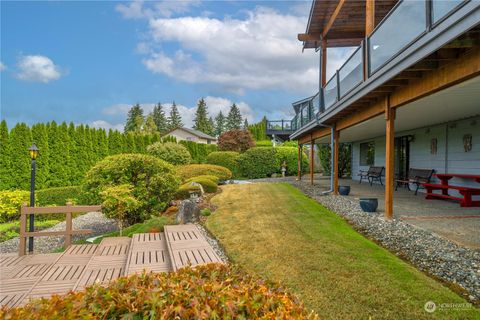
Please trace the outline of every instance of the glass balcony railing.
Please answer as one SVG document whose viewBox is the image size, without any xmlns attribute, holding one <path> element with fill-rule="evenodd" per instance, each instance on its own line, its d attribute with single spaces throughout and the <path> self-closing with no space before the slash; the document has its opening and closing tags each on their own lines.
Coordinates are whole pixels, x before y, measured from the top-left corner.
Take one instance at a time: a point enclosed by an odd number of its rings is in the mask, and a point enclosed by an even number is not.
<svg viewBox="0 0 480 320">
<path fill-rule="evenodd" d="M 365 80 L 363 70 L 367 71 L 365 75 L 367 78 L 378 71 L 423 35 L 433 29 L 447 17 L 460 8 L 467 0 L 400 0 L 375 29 L 372 33 L 351 55 L 330 79 L 318 94 L 307 100 L 302 101 L 294 106 L 298 113 L 292 121 L 292 130 L 297 131 L 312 121 L 318 113 L 324 112 L 340 101 Z"/>
<path fill-rule="evenodd" d="M 292 131 L 292 127 L 293 129 L 292 122 L 295 120 L 277 120 L 273 121 L 267 121 L 267 131 Z"/>
</svg>

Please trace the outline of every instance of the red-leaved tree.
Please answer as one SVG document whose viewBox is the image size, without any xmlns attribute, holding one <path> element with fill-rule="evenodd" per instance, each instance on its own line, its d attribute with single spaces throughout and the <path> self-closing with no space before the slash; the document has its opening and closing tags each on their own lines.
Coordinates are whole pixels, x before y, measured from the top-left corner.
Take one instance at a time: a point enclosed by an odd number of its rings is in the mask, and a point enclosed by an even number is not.
<svg viewBox="0 0 480 320">
<path fill-rule="evenodd" d="M 224 151 L 229 151 L 244 152 L 250 148 L 255 147 L 255 143 L 251 134 L 249 130 L 234 129 L 236 130 L 231 130 L 224 133 L 219 137 L 218 144 L 219 150 Z"/>
</svg>

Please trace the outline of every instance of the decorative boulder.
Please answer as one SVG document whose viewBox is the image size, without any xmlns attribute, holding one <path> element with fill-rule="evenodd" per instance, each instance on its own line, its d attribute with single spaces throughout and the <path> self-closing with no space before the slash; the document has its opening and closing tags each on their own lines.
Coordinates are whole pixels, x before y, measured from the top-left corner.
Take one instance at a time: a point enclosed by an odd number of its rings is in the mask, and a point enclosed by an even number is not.
<svg viewBox="0 0 480 320">
<path fill-rule="evenodd" d="M 181 202 L 181 203 L 176 216 L 176 222 L 180 224 L 183 224 L 198 221 L 200 214 L 200 210 L 197 205 L 196 202 L 189 200 L 185 200 Z"/>
</svg>

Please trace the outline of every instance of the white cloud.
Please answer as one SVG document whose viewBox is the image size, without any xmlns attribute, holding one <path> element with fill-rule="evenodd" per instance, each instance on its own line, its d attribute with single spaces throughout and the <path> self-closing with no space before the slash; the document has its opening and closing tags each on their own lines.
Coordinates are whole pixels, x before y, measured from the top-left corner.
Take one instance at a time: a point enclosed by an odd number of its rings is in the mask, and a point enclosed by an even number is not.
<svg viewBox="0 0 480 320">
<path fill-rule="evenodd" d="M 4 65 L 0 60 L 0 71 L 2 71 L 6 69 L 7 68 L 6 65 Z"/>
<path fill-rule="evenodd" d="M 114 130 L 123 131 L 124 127 L 124 124 L 112 124 L 104 120 L 95 120 L 90 123 L 90 126 L 94 128 L 102 128 L 106 130 L 112 129 Z"/>
<path fill-rule="evenodd" d="M 26 55 L 20 57 L 17 64 L 17 71 L 15 76 L 19 79 L 26 81 L 47 83 L 51 81 L 58 80 L 62 74 L 60 68 L 56 65 L 55 65 L 51 59 L 45 56 L 39 55 Z"/>
<path fill-rule="evenodd" d="M 137 19 L 144 18 L 165 17 L 169 18 L 175 14 L 179 14 L 188 12 L 192 6 L 198 6 L 201 2 L 197 0 L 182 0 L 180 1 L 176 0 L 156 1 L 152 6 L 148 7 L 144 7 L 144 1 L 140 0 L 135 0 L 127 4 L 118 4 L 115 9 L 122 14 L 125 19 Z"/>
</svg>

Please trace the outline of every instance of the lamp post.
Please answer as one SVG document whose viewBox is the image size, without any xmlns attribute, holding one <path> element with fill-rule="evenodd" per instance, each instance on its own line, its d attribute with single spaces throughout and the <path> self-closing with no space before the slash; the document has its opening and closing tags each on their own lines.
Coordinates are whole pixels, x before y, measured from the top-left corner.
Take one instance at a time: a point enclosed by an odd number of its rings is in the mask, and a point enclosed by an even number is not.
<svg viewBox="0 0 480 320">
<path fill-rule="evenodd" d="M 36 162 L 36 158 L 37 158 L 39 154 L 39 150 L 35 143 L 34 142 L 30 148 L 29 147 L 29 152 L 31 159 L 31 172 L 30 195 L 30 207 L 34 207 L 35 197 L 35 178 Z M 34 215 L 30 213 L 29 220 L 29 232 L 34 232 Z M 33 253 L 33 237 L 29 237 L 28 249 L 29 253 Z"/>
</svg>

